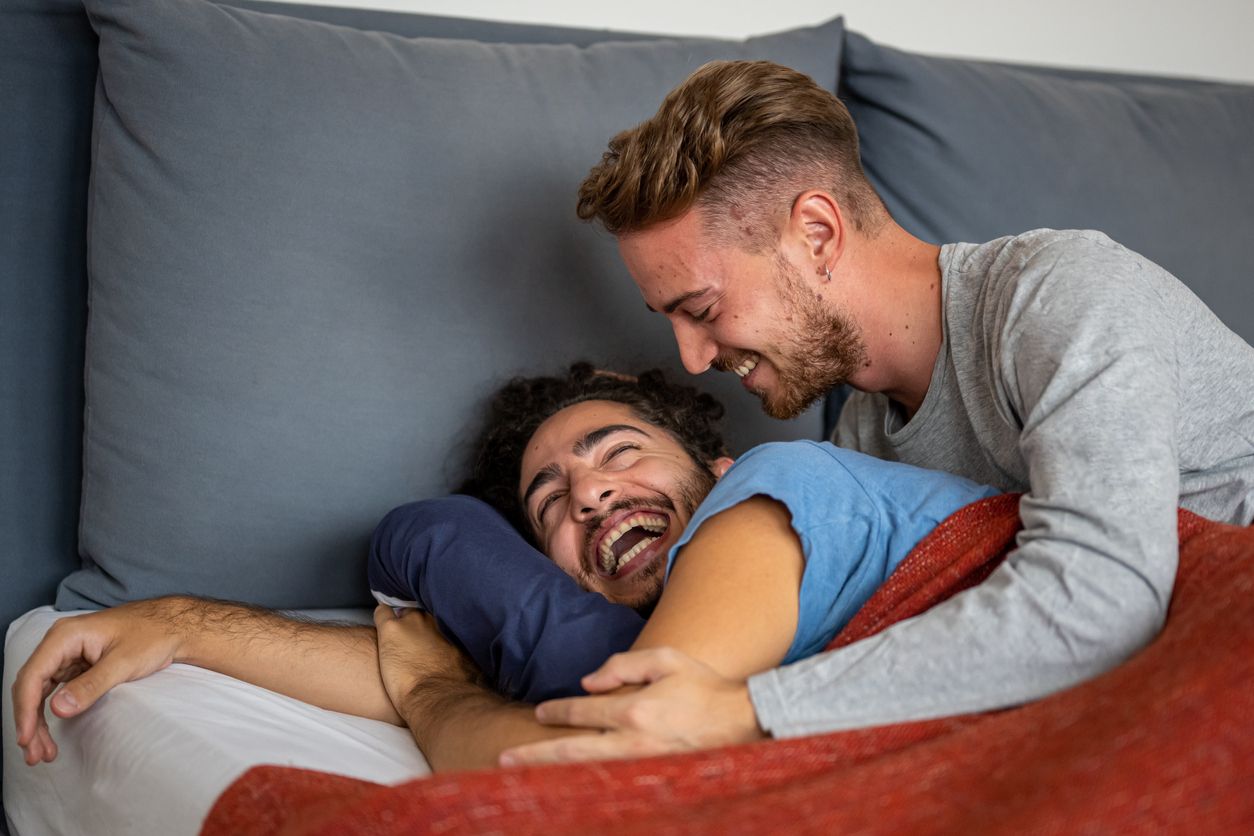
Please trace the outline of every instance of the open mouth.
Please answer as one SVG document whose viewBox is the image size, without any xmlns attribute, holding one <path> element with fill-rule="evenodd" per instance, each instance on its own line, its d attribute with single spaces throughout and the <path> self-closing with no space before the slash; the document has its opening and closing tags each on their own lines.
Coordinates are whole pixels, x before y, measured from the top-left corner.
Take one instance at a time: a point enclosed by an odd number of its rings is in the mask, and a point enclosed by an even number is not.
<svg viewBox="0 0 1254 836">
<path fill-rule="evenodd" d="M 665 514 L 648 511 L 637 511 L 626 516 L 602 535 L 597 552 L 597 568 L 600 574 L 611 577 L 619 575 L 638 557 L 664 536 L 669 526 L 669 519 Z"/>
<path fill-rule="evenodd" d="M 739 365 L 732 369 L 737 376 L 743 380 L 756 368 L 760 358 L 756 355 L 749 355 Z"/>
</svg>

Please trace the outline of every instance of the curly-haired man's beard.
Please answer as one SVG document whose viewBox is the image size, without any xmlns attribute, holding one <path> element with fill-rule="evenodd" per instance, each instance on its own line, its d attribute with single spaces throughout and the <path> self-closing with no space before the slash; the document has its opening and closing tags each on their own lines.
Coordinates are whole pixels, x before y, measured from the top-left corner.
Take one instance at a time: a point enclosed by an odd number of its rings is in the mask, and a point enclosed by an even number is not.
<svg viewBox="0 0 1254 836">
<path fill-rule="evenodd" d="M 772 361 L 777 371 L 778 382 L 774 392 L 758 392 L 764 411 L 773 418 L 789 419 L 797 416 L 833 389 L 844 383 L 866 363 L 867 350 L 859 325 L 846 316 L 828 311 L 820 298 L 781 255 L 776 256 L 776 287 L 790 313 L 789 320 L 794 326 L 790 341 L 777 347 Z"/>
<path fill-rule="evenodd" d="M 694 461 L 692 467 L 681 479 L 676 488 L 676 502 L 661 494 L 651 497 L 631 497 L 612 504 L 605 512 L 586 524 L 585 549 L 590 548 L 596 532 L 608 517 L 620 511 L 636 508 L 657 507 L 675 511 L 677 503 L 687 520 L 691 520 L 696 509 L 712 489 L 717 480 L 710 470 Z M 637 572 L 633 579 L 634 593 L 630 599 L 615 599 L 614 603 L 632 607 L 647 618 L 662 594 L 667 558 L 661 556 Z M 582 587 L 590 591 L 601 592 L 595 578 L 584 571 L 575 579 Z"/>
</svg>

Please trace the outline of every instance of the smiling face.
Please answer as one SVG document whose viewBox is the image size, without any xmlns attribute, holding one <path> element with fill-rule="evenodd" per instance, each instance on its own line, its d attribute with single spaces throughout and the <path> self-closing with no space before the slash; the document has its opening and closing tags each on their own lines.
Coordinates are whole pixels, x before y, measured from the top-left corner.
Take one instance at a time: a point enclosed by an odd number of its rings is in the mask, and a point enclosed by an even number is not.
<svg viewBox="0 0 1254 836">
<path fill-rule="evenodd" d="M 626 404 L 595 400 L 572 405 L 551 416 L 535 431 L 522 457 L 519 490 L 526 518 L 542 551 L 585 588 L 602 594 L 611 601 L 641 609 L 651 606 L 660 596 L 667 552 L 679 537 L 695 509 L 732 460 L 724 458 L 712 464 L 714 471 L 694 461 L 671 434 L 639 418 Z"/>
<path fill-rule="evenodd" d="M 676 220 L 619 237 L 620 252 L 650 309 L 664 313 L 670 320 L 684 365 L 690 373 L 698 374 L 711 367 L 736 373 L 747 390 L 758 395 L 767 414 L 777 418 L 793 418 L 833 388 L 853 378 L 865 363 L 866 349 L 859 326 L 849 317 L 829 311 L 801 274 L 776 248 L 760 253 L 721 243 L 706 229 L 697 210 L 691 210 Z"/>
</svg>

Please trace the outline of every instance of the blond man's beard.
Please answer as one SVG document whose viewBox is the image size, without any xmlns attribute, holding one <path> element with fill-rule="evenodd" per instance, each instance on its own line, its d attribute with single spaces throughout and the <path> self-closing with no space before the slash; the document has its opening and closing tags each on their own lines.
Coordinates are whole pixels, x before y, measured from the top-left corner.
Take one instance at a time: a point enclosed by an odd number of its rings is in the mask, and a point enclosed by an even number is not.
<svg viewBox="0 0 1254 836">
<path fill-rule="evenodd" d="M 804 281 L 782 255 L 776 253 L 776 287 L 790 314 L 788 318 L 796 326 L 789 342 L 776 348 L 771 361 L 777 370 L 778 382 L 774 392 L 758 392 L 764 411 L 773 418 L 790 419 L 799 415 L 833 389 L 845 383 L 861 368 L 867 364 L 867 350 L 860 327 L 850 317 L 827 310 L 822 300 Z"/>
</svg>

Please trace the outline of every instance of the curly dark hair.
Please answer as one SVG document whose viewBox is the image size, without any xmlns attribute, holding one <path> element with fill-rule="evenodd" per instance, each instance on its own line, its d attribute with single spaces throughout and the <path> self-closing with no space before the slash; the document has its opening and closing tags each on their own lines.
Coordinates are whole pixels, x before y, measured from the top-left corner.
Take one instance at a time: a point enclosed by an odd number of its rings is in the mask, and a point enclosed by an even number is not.
<svg viewBox="0 0 1254 836">
<path fill-rule="evenodd" d="M 504 385 L 492 398 L 483 428 L 472 449 L 468 477 L 457 492 L 480 498 L 498 510 L 529 542 L 534 540 L 519 498 L 521 463 L 525 447 L 543 422 L 566 407 L 590 400 L 611 401 L 627 405 L 637 417 L 668 432 L 696 463 L 704 465 L 728 454 L 719 426 L 725 408 L 716 398 L 689 386 L 670 382 L 662 371 L 653 368 L 634 376 L 599 370 L 588 362 L 573 363 L 564 376 L 516 377 Z"/>
</svg>

